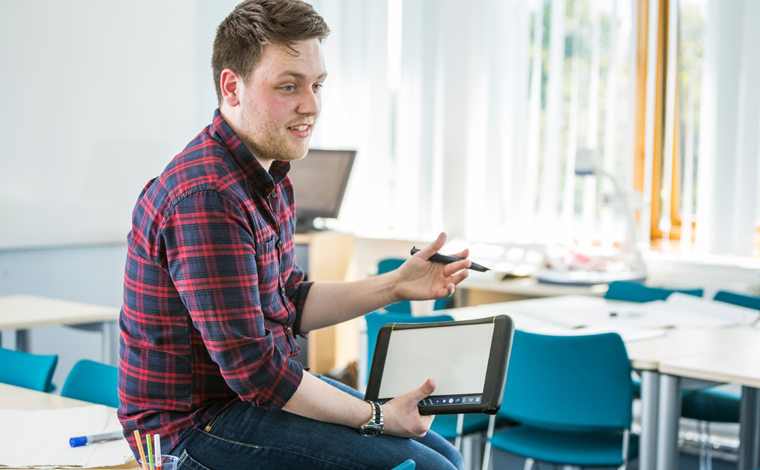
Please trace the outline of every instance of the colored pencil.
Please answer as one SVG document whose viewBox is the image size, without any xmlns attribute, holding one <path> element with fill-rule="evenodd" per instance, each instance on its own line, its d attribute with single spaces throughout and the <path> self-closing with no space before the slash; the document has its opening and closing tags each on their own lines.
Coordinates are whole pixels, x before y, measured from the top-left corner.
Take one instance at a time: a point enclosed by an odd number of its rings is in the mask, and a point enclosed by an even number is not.
<svg viewBox="0 0 760 470">
<path fill-rule="evenodd" d="M 148 451 L 148 458 L 149 466 L 150 470 L 155 470 L 153 458 L 153 452 L 151 439 L 151 434 L 146 434 L 147 447 Z"/>
<path fill-rule="evenodd" d="M 144 452 L 141 438 L 140 434 L 138 430 L 135 430 L 134 433 L 138 447 L 141 461 L 143 462 L 142 465 L 142 469 L 144 470 L 148 470 L 146 462 L 147 462 L 146 457 Z"/>
</svg>

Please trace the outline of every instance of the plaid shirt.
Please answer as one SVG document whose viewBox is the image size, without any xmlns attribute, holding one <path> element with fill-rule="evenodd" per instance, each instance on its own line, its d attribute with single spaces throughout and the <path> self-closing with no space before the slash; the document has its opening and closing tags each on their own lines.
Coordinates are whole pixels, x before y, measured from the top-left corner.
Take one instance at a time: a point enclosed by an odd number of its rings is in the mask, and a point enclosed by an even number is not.
<svg viewBox="0 0 760 470">
<path fill-rule="evenodd" d="M 147 184 L 135 207 L 128 245 L 123 306 L 120 314 L 119 417 L 133 451 L 138 455 L 133 432 L 161 434 L 163 452 L 168 452 L 194 428 L 206 422 L 232 402 L 241 399 L 262 407 L 281 408 L 295 392 L 303 376 L 302 366 L 289 358 L 299 353 L 295 338 L 310 285 L 294 262 L 294 196 L 286 162 L 274 162 L 267 173 L 216 110 L 213 123 L 173 159 L 161 175 Z"/>
</svg>

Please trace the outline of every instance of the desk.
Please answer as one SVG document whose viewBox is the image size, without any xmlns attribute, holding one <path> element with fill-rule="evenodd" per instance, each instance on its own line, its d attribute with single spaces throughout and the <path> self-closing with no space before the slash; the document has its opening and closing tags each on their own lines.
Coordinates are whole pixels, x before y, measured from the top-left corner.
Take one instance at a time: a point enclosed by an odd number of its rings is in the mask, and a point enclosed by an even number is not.
<svg viewBox="0 0 760 470">
<path fill-rule="evenodd" d="M 69 325 L 89 323 L 102 323 L 103 337 L 102 353 L 104 362 L 114 365 L 118 363 L 117 323 L 119 315 L 119 308 L 109 307 L 26 295 L 0 296 L 0 330 L 15 329 L 17 334 L 17 350 L 28 351 L 29 347 L 26 329 L 37 327 L 53 325 Z"/>
<path fill-rule="evenodd" d="M 0 408 L 5 409 L 37 410 L 44 409 L 58 409 L 93 405 L 90 403 L 73 399 L 66 398 L 56 395 L 44 393 L 0 383 Z M 114 466 L 96 470 L 140 470 L 139 466 L 135 460 L 131 462 L 120 466 Z"/>
<path fill-rule="evenodd" d="M 491 280 L 484 279 L 484 276 L 477 275 L 477 280 L 475 277 L 466 279 L 457 287 L 458 297 L 457 305 L 463 305 L 474 306 L 484 304 L 527 299 L 571 295 L 578 295 L 601 296 L 608 290 L 608 284 L 602 284 L 585 286 L 542 283 L 534 278 L 522 278 L 502 281 L 498 281 L 495 277 Z"/>
<path fill-rule="evenodd" d="M 664 361 L 659 366 L 661 387 L 660 398 L 660 421 L 658 432 L 658 456 L 657 469 L 661 470 L 678 467 L 678 455 L 673 450 L 673 443 L 677 443 L 678 422 L 680 415 L 681 395 L 680 391 L 683 378 L 689 378 L 742 384 L 739 462 L 737 470 L 746 470 L 760 466 L 760 395 L 757 391 L 760 387 L 760 363 L 757 359 L 760 355 L 760 331 L 753 328 L 733 328 L 711 331 L 710 343 L 701 352 Z"/>
</svg>

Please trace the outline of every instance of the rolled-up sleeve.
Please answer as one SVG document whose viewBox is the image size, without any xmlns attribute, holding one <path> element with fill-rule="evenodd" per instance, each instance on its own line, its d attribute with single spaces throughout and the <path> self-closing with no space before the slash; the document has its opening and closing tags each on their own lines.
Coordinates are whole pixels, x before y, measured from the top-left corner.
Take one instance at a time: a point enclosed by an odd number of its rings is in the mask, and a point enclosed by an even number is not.
<svg viewBox="0 0 760 470">
<path fill-rule="evenodd" d="M 286 295 L 295 307 L 296 311 L 296 317 L 293 326 L 294 333 L 305 338 L 307 337 L 308 332 L 301 329 L 301 323 L 305 302 L 313 283 L 309 281 L 303 281 L 304 275 L 302 271 L 298 266 L 294 266 L 292 271 L 288 279 L 285 284 Z"/>
<path fill-rule="evenodd" d="M 203 190 L 184 197 L 172 208 L 161 230 L 169 271 L 195 328 L 199 331 L 212 360 L 218 364 L 225 382 L 242 399 L 260 406 L 280 408 L 288 401 L 298 387 L 303 377 L 302 365 L 285 357 L 275 345 L 274 335 L 285 333 L 267 329 L 260 301 L 254 237 L 245 214 L 234 201 L 215 191 Z M 294 281 L 292 288 L 294 302 L 301 312 L 309 286 Z"/>
</svg>

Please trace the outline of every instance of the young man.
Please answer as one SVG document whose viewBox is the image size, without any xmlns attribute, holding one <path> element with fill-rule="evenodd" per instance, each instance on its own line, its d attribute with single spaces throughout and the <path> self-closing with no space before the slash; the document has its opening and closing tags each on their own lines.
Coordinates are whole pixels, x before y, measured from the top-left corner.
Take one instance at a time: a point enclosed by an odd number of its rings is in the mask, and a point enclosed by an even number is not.
<svg viewBox="0 0 760 470">
<path fill-rule="evenodd" d="M 287 173 L 291 161 L 305 157 L 321 105 L 320 90 L 327 75 L 320 44 L 330 30 L 310 5 L 297 0 L 250 0 L 240 4 L 218 28 L 212 61 L 219 106 L 212 123 L 173 160 L 159 177 L 149 182 L 138 200 L 129 237 L 124 300 L 120 321 L 119 417 L 136 456 L 134 432 L 161 434 L 162 452 L 180 456 L 183 465 L 195 470 L 253 468 L 372 468 L 389 469 L 411 457 L 421 469 L 461 468 L 461 457 L 448 442 L 428 431 L 433 418 L 420 416 L 416 404 L 435 390 L 432 379 L 381 407 L 364 401 L 356 391 L 305 371 L 291 357 L 299 353 L 295 336 L 357 317 L 397 301 L 448 297 L 467 274 L 469 259 L 443 266 L 427 261 L 445 242 L 444 234 L 392 273 L 350 283 L 304 282 L 302 271 L 294 264 L 294 195 Z"/>
</svg>

